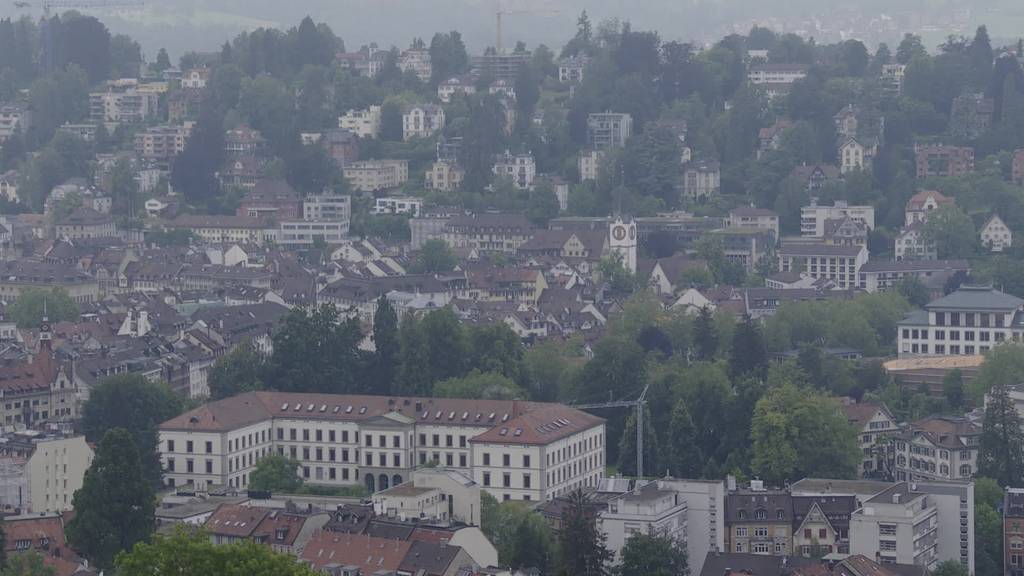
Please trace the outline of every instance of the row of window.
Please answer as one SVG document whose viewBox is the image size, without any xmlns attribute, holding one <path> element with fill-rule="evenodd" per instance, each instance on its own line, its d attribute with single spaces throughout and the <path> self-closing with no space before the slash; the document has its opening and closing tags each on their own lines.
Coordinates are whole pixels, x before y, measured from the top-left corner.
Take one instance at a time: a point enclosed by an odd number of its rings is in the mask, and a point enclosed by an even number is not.
<svg viewBox="0 0 1024 576">
<path fill-rule="evenodd" d="M 978 331 L 980 332 L 968 331 L 962 333 L 964 341 L 973 341 L 977 340 L 987 342 L 994 340 L 998 342 L 1005 340 L 1006 333 L 1002 332 Z M 929 335 L 929 330 L 925 329 L 909 329 L 905 328 L 901 330 L 903 339 L 928 339 Z M 948 333 L 944 330 L 936 329 L 934 333 L 935 340 L 945 341 Z M 951 330 L 948 332 L 949 340 L 956 341 L 961 341 L 961 332 L 956 330 Z"/>
</svg>

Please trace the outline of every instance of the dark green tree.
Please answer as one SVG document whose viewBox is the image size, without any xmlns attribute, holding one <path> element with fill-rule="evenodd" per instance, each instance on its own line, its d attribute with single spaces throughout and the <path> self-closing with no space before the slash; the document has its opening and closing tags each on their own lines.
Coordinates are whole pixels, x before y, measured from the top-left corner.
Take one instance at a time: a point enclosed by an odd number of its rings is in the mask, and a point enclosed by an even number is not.
<svg viewBox="0 0 1024 576">
<path fill-rule="evenodd" d="M 955 206 L 943 206 L 931 212 L 921 231 L 925 239 L 935 243 L 939 259 L 945 259 L 966 258 L 974 255 L 978 239 L 975 227 L 969 216 L 962 210 Z"/>
<path fill-rule="evenodd" d="M 251 339 L 246 339 L 227 354 L 217 359 L 210 370 L 208 377 L 208 383 L 210 391 L 210 400 L 216 400 L 229 397 L 246 392 L 264 389 L 263 372 L 265 368 L 266 358 L 256 347 Z"/>
<path fill-rule="evenodd" d="M 2 574 L 5 576 L 57 576 L 56 569 L 51 565 L 46 564 L 43 557 L 40 553 L 33 551 L 29 551 L 13 555 L 2 567 Z"/>
<path fill-rule="evenodd" d="M 705 306 L 700 311 L 694 325 L 694 330 L 693 341 L 695 346 L 696 360 L 709 361 L 713 360 L 718 350 L 718 335 L 713 312 L 709 307 Z"/>
<path fill-rule="evenodd" d="M 480 194 L 490 184 L 493 177 L 492 169 L 495 156 L 502 150 L 504 139 L 505 116 L 501 102 L 495 96 L 481 95 L 468 98 L 469 110 L 468 122 L 463 132 L 463 143 L 459 152 L 459 163 L 466 171 L 461 187 L 467 193 Z"/>
<path fill-rule="evenodd" d="M 215 198 L 220 192 L 219 183 L 215 175 L 223 163 L 225 135 L 224 126 L 224 114 L 212 97 L 202 106 L 198 119 L 191 132 L 183 151 L 174 158 L 171 171 L 171 185 L 188 200 L 194 203 L 205 203 Z"/>
<path fill-rule="evenodd" d="M 407 395 L 429 396 L 432 391 L 433 380 L 429 371 L 430 358 L 427 337 L 420 319 L 414 316 L 409 316 L 401 322 L 399 329 L 399 339 L 401 351 L 397 382 L 393 391 Z"/>
<path fill-rule="evenodd" d="M 390 394 L 395 383 L 401 355 L 398 320 L 397 313 L 385 295 L 381 295 L 378 300 L 373 322 L 373 340 L 375 347 L 372 376 L 375 382 L 370 392 L 377 394 Z"/>
<path fill-rule="evenodd" d="M 447 307 L 430 313 L 423 318 L 421 326 L 427 344 L 428 364 L 420 368 L 428 370 L 433 382 L 464 375 L 470 348 L 464 328 L 451 308 Z"/>
<path fill-rule="evenodd" d="M 135 453 L 141 463 L 143 478 L 153 486 L 161 485 L 161 468 L 158 447 L 158 426 L 165 421 L 181 413 L 183 407 L 181 397 L 174 393 L 166 383 L 152 381 L 139 374 L 128 373 L 104 378 L 91 390 L 89 400 L 83 405 L 82 430 L 89 442 L 99 442 L 110 429 L 117 428 L 127 430 L 132 436 Z"/>
<path fill-rule="evenodd" d="M 393 101 L 389 100 L 384 102 L 381 108 L 381 120 L 379 136 L 381 140 L 399 142 L 403 140 L 403 125 L 402 112 L 397 103 Z"/>
<path fill-rule="evenodd" d="M 156 60 L 153 66 L 156 72 L 160 73 L 172 67 L 167 50 L 164 48 L 160 48 L 157 55 Z"/>
<path fill-rule="evenodd" d="M 745 376 L 750 376 L 762 380 L 767 376 L 768 362 L 766 345 L 759 325 L 747 314 L 736 328 L 733 338 L 729 363 L 731 375 L 735 378 Z"/>
<path fill-rule="evenodd" d="M 250 490 L 290 493 L 294 493 L 303 485 L 303 480 L 298 474 L 300 467 L 300 462 L 278 454 L 270 454 L 259 459 L 250 478 Z"/>
<path fill-rule="evenodd" d="M 945 560 L 947 561 L 940 562 L 936 568 L 930 573 L 934 576 L 970 576 L 966 566 L 957 560 Z"/>
<path fill-rule="evenodd" d="M 964 407 L 965 399 L 965 394 L 963 374 L 960 369 L 953 369 L 944 376 L 943 381 L 943 392 L 950 409 L 956 413 L 960 413 Z"/>
<path fill-rule="evenodd" d="M 73 505 L 76 514 L 67 524 L 66 531 L 69 544 L 100 568 L 113 568 L 115 556 L 122 551 L 128 550 L 138 542 L 146 540 L 155 529 L 155 495 L 143 469 L 138 450 L 129 431 L 122 428 L 112 428 L 104 434 L 91 465 L 85 474 L 82 487 L 74 494 Z"/>
<path fill-rule="evenodd" d="M 87 74 L 90 82 L 94 84 L 108 79 L 111 68 L 111 36 L 106 27 L 96 18 L 78 14 L 70 18 L 65 14 L 65 18 L 58 24 L 61 37 L 58 43 L 63 52 L 59 61 L 61 66 L 72 64 L 80 66 Z"/>
<path fill-rule="evenodd" d="M 701 476 L 704 459 L 697 441 L 697 436 L 694 423 L 684 399 L 680 398 L 672 409 L 670 425 L 668 431 L 669 437 L 668 441 L 662 444 L 668 449 L 668 460 L 667 465 L 672 475 L 681 478 L 695 478 Z"/>
<path fill-rule="evenodd" d="M 436 238 L 424 242 L 420 249 L 416 263 L 415 270 L 422 273 L 431 274 L 450 272 L 455 266 L 457 261 L 446 241 Z"/>
<path fill-rule="evenodd" d="M 1005 386 L 999 385 L 989 390 L 989 398 L 985 408 L 978 460 L 978 471 L 980 475 L 995 479 L 1001 486 L 1014 486 L 1020 482 L 1024 468 L 1024 434 L 1021 428 L 1021 420 Z"/>
<path fill-rule="evenodd" d="M 610 563 L 614 554 L 606 547 L 606 536 L 596 525 L 596 519 L 591 509 L 589 496 L 578 488 L 569 495 L 569 505 L 562 515 L 562 528 L 559 534 L 561 552 L 560 565 L 560 573 L 573 575 L 610 576 Z"/>
<path fill-rule="evenodd" d="M 497 400 L 523 400 L 528 398 L 525 391 L 508 378 L 499 373 L 491 372 L 482 373 L 478 369 L 474 369 L 464 376 L 453 377 L 434 383 L 432 396 L 442 398 L 463 398 Z"/>
<path fill-rule="evenodd" d="M 362 355 L 358 347 L 362 337 L 358 321 L 354 318 L 343 320 L 334 305 L 326 304 L 314 309 L 295 308 L 285 315 L 273 335 L 273 352 L 268 362 L 266 381 L 269 386 L 277 390 L 294 392 L 351 393 L 358 391 L 362 365 Z"/>
<path fill-rule="evenodd" d="M 531 194 L 525 213 L 526 217 L 536 226 L 541 228 L 545 228 L 550 220 L 558 216 L 560 209 L 560 205 L 552 185 L 547 182 L 543 182 L 535 187 Z"/>
<path fill-rule="evenodd" d="M 7 316 L 16 322 L 20 328 L 38 328 L 42 323 L 44 316 L 51 322 L 77 321 L 79 314 L 78 306 L 63 288 L 54 288 L 50 290 L 39 288 L 30 288 L 21 292 L 17 299 L 7 309 Z"/>
<path fill-rule="evenodd" d="M 143 62 L 142 51 L 140 44 L 127 35 L 119 34 L 112 37 L 110 43 L 110 75 L 114 78 L 134 78 L 138 77 Z"/>
<path fill-rule="evenodd" d="M 619 455 L 618 468 L 620 473 L 626 476 L 637 476 L 637 422 L 635 413 L 631 413 L 627 418 L 619 445 Z M 643 474 L 649 476 L 663 470 L 665 464 L 658 461 L 658 438 L 652 424 L 651 410 L 645 407 L 644 420 L 644 449 L 643 453 L 644 467 Z"/>
<path fill-rule="evenodd" d="M 449 79 L 463 74 L 468 70 L 469 60 L 466 48 L 459 32 L 454 30 L 446 34 L 436 33 L 432 39 L 429 49 L 432 69 L 431 74 L 431 85 L 436 85 Z"/>
<path fill-rule="evenodd" d="M 898 288 L 900 294 L 911 304 L 916 307 L 923 308 L 930 300 L 930 296 L 927 289 L 921 281 L 916 276 L 908 275 L 899 283 Z"/>
<path fill-rule="evenodd" d="M 538 515 L 530 515 L 520 522 L 514 536 L 512 556 L 508 564 L 514 568 L 524 569 L 536 568 L 546 573 L 553 562 L 552 535 L 548 526 Z"/>
<path fill-rule="evenodd" d="M 689 572 L 688 557 L 686 546 L 678 540 L 668 535 L 660 534 L 653 532 L 646 534 L 636 532 L 628 538 L 622 550 L 622 562 L 618 572 L 619 576 L 688 576 Z"/>
</svg>

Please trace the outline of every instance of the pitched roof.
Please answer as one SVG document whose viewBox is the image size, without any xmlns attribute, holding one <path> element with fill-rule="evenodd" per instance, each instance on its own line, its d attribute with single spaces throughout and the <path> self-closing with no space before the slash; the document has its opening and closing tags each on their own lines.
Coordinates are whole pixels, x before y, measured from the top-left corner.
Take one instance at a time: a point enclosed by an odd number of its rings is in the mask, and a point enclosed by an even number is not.
<svg viewBox="0 0 1024 576">
<path fill-rule="evenodd" d="M 861 402 L 859 403 L 843 404 L 843 410 L 850 422 L 861 428 L 869 421 L 880 411 L 891 414 L 887 407 L 882 403 Z"/>
<path fill-rule="evenodd" d="M 926 271 L 946 271 L 969 270 L 970 266 L 967 260 L 936 260 L 910 259 L 899 261 L 870 260 L 862 266 L 860 272 L 903 272 Z"/>
<path fill-rule="evenodd" d="M 999 310 L 1017 310 L 1024 304 L 1024 299 L 1019 298 L 989 287 L 969 286 L 964 285 L 954 292 L 927 304 L 926 309 L 945 309 L 949 308 L 964 309 Z"/>
<path fill-rule="evenodd" d="M 424 574 L 428 576 L 435 575 L 442 576 L 448 573 L 449 568 L 456 559 L 462 547 L 423 541 L 412 541 L 409 549 L 400 565 L 400 570 L 414 574 Z"/>
<path fill-rule="evenodd" d="M 204 528 L 211 534 L 240 538 L 249 538 L 254 534 L 257 528 L 271 512 L 269 509 L 251 507 L 234 504 L 223 504 L 205 521 Z"/>
<path fill-rule="evenodd" d="M 356 566 L 365 574 L 373 574 L 379 571 L 390 573 L 399 570 L 402 562 L 412 546 L 411 542 L 383 539 L 364 535 L 321 531 L 314 534 L 301 555 L 301 559 L 311 563 L 315 570 L 321 570 L 329 566 Z"/>
<path fill-rule="evenodd" d="M 603 419 L 570 407 L 558 404 L 548 404 L 496 426 L 487 431 L 469 440 L 473 443 L 530 444 L 546 444 L 601 424 Z"/>
<path fill-rule="evenodd" d="M 939 205 L 955 205 L 955 199 L 944 195 L 937 191 L 931 190 L 923 190 L 912 196 L 908 201 L 906 207 L 906 211 L 918 211 L 923 210 L 925 204 L 930 197 Z"/>
</svg>

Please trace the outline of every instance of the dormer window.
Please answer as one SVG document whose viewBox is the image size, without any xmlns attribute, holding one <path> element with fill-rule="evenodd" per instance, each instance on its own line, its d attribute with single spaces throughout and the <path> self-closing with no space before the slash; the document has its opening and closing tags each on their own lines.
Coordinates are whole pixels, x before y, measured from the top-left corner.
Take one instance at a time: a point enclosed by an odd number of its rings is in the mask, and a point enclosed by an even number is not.
<svg viewBox="0 0 1024 576">
<path fill-rule="evenodd" d="M 739 510 L 738 513 L 738 518 L 741 520 L 745 520 L 747 516 L 747 514 L 745 510 Z"/>
<path fill-rule="evenodd" d="M 762 509 L 759 509 L 755 511 L 755 519 L 758 520 L 765 520 L 766 518 L 766 511 Z"/>
</svg>

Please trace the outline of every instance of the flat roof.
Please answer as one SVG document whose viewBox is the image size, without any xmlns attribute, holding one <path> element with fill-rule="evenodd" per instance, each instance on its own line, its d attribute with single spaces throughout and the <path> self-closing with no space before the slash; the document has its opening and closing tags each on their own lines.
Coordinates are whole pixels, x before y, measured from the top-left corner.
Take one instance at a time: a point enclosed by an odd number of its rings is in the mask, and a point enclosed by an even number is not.
<svg viewBox="0 0 1024 576">
<path fill-rule="evenodd" d="M 896 371 L 926 369 L 936 369 L 979 368 L 986 358 L 982 355 L 960 355 L 958 356 L 921 356 L 891 360 L 883 363 L 883 368 L 887 371 Z"/>
</svg>

